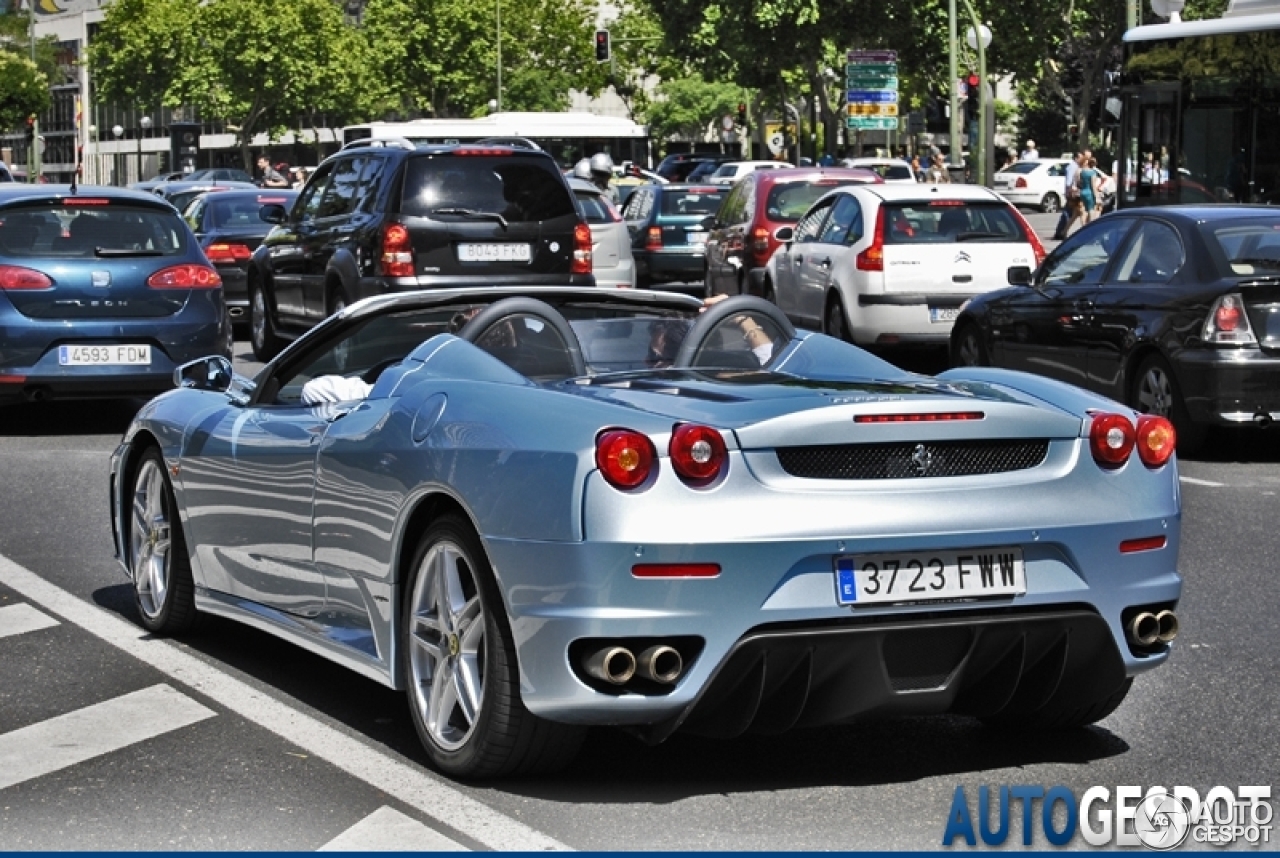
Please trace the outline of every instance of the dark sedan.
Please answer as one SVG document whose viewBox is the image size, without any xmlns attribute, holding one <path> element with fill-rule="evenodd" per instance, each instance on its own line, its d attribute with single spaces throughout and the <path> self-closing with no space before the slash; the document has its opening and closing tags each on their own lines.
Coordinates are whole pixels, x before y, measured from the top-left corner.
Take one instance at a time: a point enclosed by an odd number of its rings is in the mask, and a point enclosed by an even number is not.
<svg viewBox="0 0 1280 858">
<path fill-rule="evenodd" d="M 1211 426 L 1267 425 L 1280 418 L 1280 212 L 1270 207 L 1222 206 L 1174 206 L 1123 211 L 1093 222 L 1062 243 L 1035 272 L 1010 268 L 1009 279 L 1015 286 L 976 297 L 963 308 L 950 339 L 954 365 L 991 365 L 1025 370 L 1065 380 L 1120 400 L 1142 411 L 1169 416 L 1177 428 L 1179 449 L 1188 452 L 1204 441 Z"/>
<path fill-rule="evenodd" d="M 226 316 L 220 280 L 182 219 L 167 203 L 148 193 L 112 188 L 12 184 L 0 188 L 0 329 L 5 332 L 0 357 L 0 401 L 111 397 L 156 393 L 172 386 L 174 368 L 208 353 L 231 354 L 231 328 Z"/>
<path fill-rule="evenodd" d="M 628 198 L 621 213 L 632 238 L 632 252 L 636 265 L 637 286 L 644 287 L 661 285 L 666 288 L 702 296 L 708 223 L 731 189 L 726 185 L 673 184 L 640 186 Z"/>
<path fill-rule="evenodd" d="M 212 191 L 220 192 L 234 189 L 252 189 L 258 187 L 254 184 L 246 182 L 201 180 L 195 181 L 184 180 L 161 183 L 152 188 L 153 193 L 168 201 L 178 212 L 182 212 L 197 195 Z"/>
<path fill-rule="evenodd" d="M 201 194 L 194 198 L 182 214 L 223 281 L 223 289 L 228 311 L 233 322 L 247 322 L 248 303 L 247 274 L 251 255 L 274 225 L 260 219 L 260 211 L 264 205 L 279 205 L 289 209 L 298 195 L 298 191 L 283 189 L 235 189 Z"/>
</svg>

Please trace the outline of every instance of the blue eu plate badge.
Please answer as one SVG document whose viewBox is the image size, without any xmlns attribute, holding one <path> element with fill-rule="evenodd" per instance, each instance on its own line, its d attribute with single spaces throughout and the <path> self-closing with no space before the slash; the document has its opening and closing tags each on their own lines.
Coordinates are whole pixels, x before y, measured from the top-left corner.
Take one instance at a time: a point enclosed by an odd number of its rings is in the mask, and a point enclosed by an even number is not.
<svg viewBox="0 0 1280 858">
<path fill-rule="evenodd" d="M 857 601 L 857 589 L 853 558 L 849 557 L 843 557 L 836 560 L 836 570 L 837 600 L 839 604 L 848 604 Z"/>
</svg>

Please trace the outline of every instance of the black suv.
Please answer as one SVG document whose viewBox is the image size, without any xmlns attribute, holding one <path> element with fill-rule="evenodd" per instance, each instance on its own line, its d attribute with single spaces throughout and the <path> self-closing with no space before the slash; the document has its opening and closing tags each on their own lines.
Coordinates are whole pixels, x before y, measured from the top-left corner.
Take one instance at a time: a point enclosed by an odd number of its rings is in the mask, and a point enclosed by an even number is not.
<svg viewBox="0 0 1280 858">
<path fill-rule="evenodd" d="M 490 285 L 593 285 L 590 231 L 558 166 L 544 151 L 493 145 L 416 146 L 407 140 L 362 140 L 351 144 L 319 166 L 288 211 L 282 206 L 263 206 L 261 218 L 276 225 L 251 258 L 247 279 L 252 346 L 256 358 L 269 361 L 290 339 L 351 302 L 373 295 L 421 288 Z"/>
</svg>

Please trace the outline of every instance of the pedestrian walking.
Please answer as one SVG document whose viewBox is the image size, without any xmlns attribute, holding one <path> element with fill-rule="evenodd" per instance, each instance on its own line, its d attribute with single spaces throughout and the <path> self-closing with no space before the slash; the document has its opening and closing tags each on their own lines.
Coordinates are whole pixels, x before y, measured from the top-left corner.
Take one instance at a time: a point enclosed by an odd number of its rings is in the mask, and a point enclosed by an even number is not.
<svg viewBox="0 0 1280 858">
<path fill-rule="evenodd" d="M 929 183 L 937 184 L 942 183 L 951 183 L 950 173 L 945 163 L 942 154 L 934 156 L 933 162 L 927 171 L 925 181 Z"/>
<path fill-rule="evenodd" d="M 1076 154 L 1068 163 L 1065 168 L 1063 202 L 1062 210 L 1053 236 L 1054 240 L 1064 240 L 1067 236 L 1073 223 L 1081 217 L 1078 181 L 1078 175 L 1084 160 L 1088 156 L 1089 152 L 1085 150 Z"/>
<path fill-rule="evenodd" d="M 286 177 L 276 168 L 272 166 L 267 156 L 263 155 L 258 158 L 257 164 L 260 174 L 259 183 L 262 187 L 273 188 L 291 188 L 290 184 Z"/>
<path fill-rule="evenodd" d="M 1100 214 L 1101 204 L 1101 180 L 1097 165 L 1096 159 L 1090 156 L 1078 175 L 1083 223 L 1087 224 Z"/>
<path fill-rule="evenodd" d="M 1028 139 L 1026 142 L 1025 147 L 1020 156 L 1020 160 L 1038 160 L 1040 156 L 1034 140 Z"/>
</svg>

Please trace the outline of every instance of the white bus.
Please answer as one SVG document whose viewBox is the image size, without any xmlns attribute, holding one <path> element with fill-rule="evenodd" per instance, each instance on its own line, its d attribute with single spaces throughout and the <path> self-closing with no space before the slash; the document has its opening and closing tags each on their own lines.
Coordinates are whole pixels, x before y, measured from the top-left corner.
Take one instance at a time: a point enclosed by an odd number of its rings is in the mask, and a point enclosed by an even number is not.
<svg viewBox="0 0 1280 858">
<path fill-rule="evenodd" d="M 403 122 L 374 122 L 343 128 L 343 144 L 370 138 L 405 138 L 416 143 L 452 144 L 491 138 L 522 138 L 534 141 L 567 169 L 581 158 L 605 151 L 617 165 L 629 161 L 646 168 L 651 166 L 650 143 L 646 127 L 625 118 L 598 115 L 584 112 L 500 112 L 474 119 L 421 119 Z"/>
</svg>

